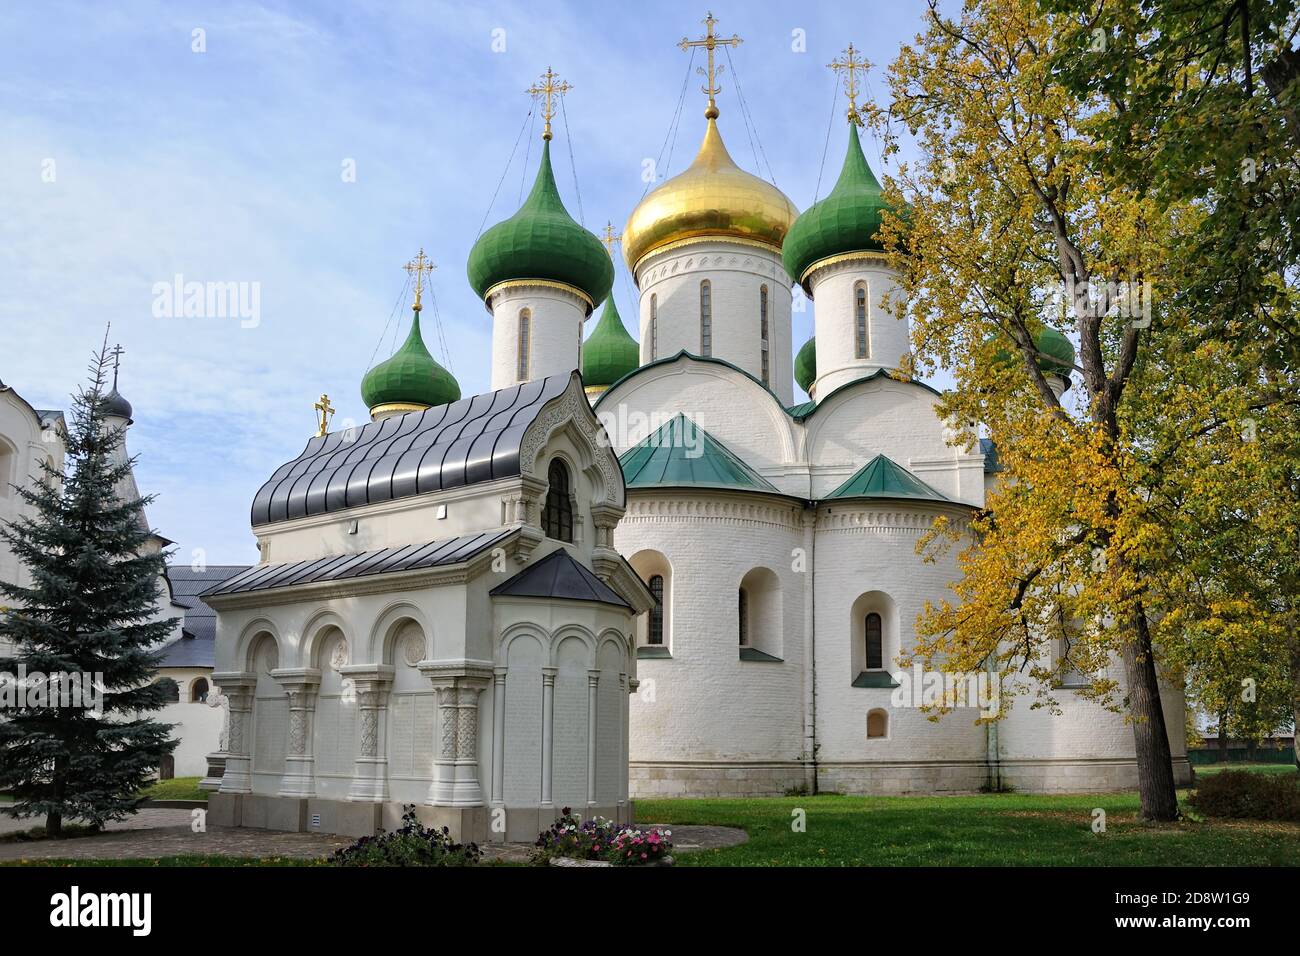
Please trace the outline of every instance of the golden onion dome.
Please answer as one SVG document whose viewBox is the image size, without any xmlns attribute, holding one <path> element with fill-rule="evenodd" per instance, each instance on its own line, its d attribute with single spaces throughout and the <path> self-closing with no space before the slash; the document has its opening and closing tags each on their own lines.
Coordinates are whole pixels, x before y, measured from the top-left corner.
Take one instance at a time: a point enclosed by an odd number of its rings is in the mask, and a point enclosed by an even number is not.
<svg viewBox="0 0 1300 956">
<path fill-rule="evenodd" d="M 779 250 L 799 211 L 777 187 L 739 168 L 728 154 L 714 118 L 709 117 L 703 142 L 690 167 L 650 192 L 635 208 L 624 229 L 622 241 L 625 261 L 635 277 L 637 264 L 651 252 L 680 241 L 700 237 L 720 237 L 761 244 Z"/>
</svg>

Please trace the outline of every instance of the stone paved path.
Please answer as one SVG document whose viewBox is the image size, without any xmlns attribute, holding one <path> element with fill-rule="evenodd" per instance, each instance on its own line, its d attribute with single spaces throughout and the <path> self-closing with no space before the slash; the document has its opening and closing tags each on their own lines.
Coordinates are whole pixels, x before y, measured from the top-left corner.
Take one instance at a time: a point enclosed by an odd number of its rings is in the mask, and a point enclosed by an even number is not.
<svg viewBox="0 0 1300 956">
<path fill-rule="evenodd" d="M 212 855 L 253 857 L 277 856 L 306 859 L 326 856 L 351 842 L 350 838 L 308 833 L 291 833 L 245 828 L 209 827 L 205 833 L 192 833 L 190 810 L 147 808 L 125 821 L 110 823 L 102 835 L 55 841 L 39 841 L 20 843 L 0 842 L 0 860 L 85 859 L 135 859 L 182 855 Z M 676 852 L 737 845 L 748 840 L 743 829 L 708 826 L 671 826 Z M 489 844 L 483 848 L 485 860 L 525 862 L 533 845 L 525 843 Z M 35 820 L 16 821 L 0 816 L 0 833 L 23 830 L 38 824 Z"/>
</svg>

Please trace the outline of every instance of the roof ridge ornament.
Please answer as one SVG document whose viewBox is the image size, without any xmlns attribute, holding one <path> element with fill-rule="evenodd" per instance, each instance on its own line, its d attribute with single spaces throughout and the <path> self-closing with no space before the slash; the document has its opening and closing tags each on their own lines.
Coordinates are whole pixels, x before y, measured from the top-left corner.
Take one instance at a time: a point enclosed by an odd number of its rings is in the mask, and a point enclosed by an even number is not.
<svg viewBox="0 0 1300 956">
<path fill-rule="evenodd" d="M 717 22 L 710 10 L 702 22 L 706 27 L 706 36 L 695 40 L 684 37 L 677 46 L 685 52 L 702 46 L 707 52 L 707 67 L 698 67 L 697 72 L 708 79 L 702 90 L 709 97 L 705 115 L 709 119 L 716 119 L 719 113 L 716 103 L 716 96 L 720 91 L 715 78 L 725 70 L 723 64 L 715 64 L 715 50 L 719 47 L 738 47 L 743 41 L 735 33 L 729 38 L 720 38 L 714 34 L 714 27 Z"/>
</svg>

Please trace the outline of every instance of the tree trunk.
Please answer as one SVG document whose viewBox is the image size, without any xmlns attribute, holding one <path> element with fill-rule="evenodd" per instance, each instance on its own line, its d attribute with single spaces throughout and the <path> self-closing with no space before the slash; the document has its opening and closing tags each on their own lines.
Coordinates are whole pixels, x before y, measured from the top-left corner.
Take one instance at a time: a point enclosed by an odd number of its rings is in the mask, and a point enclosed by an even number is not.
<svg viewBox="0 0 1300 956">
<path fill-rule="evenodd" d="M 1229 740 L 1227 732 L 1227 711 L 1225 710 L 1218 715 L 1218 748 L 1219 762 L 1224 763 L 1228 762 L 1228 752 Z"/>
<path fill-rule="evenodd" d="M 1134 616 L 1133 634 L 1122 653 L 1128 687 L 1129 712 L 1132 717 L 1142 819 L 1153 821 L 1171 821 L 1177 819 L 1178 810 L 1171 755 L 1150 636 L 1144 611 L 1139 607 Z"/>
<path fill-rule="evenodd" d="M 54 837 L 60 836 L 62 832 L 62 812 L 52 811 L 47 814 L 45 828 L 47 836 Z"/>
</svg>

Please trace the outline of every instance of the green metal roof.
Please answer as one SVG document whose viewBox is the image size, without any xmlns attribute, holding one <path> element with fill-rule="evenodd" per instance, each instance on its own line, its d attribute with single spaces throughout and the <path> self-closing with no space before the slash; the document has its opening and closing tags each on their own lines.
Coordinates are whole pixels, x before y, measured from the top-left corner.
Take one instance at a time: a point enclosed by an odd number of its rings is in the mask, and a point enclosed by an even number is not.
<svg viewBox="0 0 1300 956">
<path fill-rule="evenodd" d="M 461 393 L 455 378 L 432 357 L 422 339 L 419 320 L 419 312 L 415 310 L 410 332 L 406 340 L 393 356 L 368 371 L 363 378 L 361 389 L 363 399 L 369 408 L 390 403 L 397 403 L 433 406 L 446 404 L 459 400 Z"/>
<path fill-rule="evenodd" d="M 688 417 L 680 414 L 620 456 L 626 486 L 630 488 L 662 486 L 673 487 L 689 486 L 738 489 L 780 494 L 775 487 Z"/>
<path fill-rule="evenodd" d="M 584 384 L 588 386 L 609 386 L 639 366 L 639 346 L 626 329 L 619 314 L 612 293 L 605 301 L 604 308 L 597 324 L 589 338 L 583 343 L 582 370 Z"/>
<path fill-rule="evenodd" d="M 579 288 L 597 305 L 609 294 L 614 275 L 610 256 L 598 238 L 574 221 L 563 205 L 553 174 L 548 140 L 544 145 L 537 179 L 526 200 L 514 215 L 488 229 L 476 242 L 469 256 L 467 270 L 470 284 L 481 299 L 497 283 L 509 280 L 540 279 L 560 282 Z"/>
<path fill-rule="evenodd" d="M 878 234 L 885 206 L 881 189 L 864 156 L 855 123 L 850 122 L 847 150 L 841 173 L 834 187 L 826 198 L 815 204 L 798 217 L 785 239 L 782 249 L 785 268 L 791 279 L 802 284 L 810 296 L 812 291 L 803 280 L 804 273 L 814 263 L 834 255 L 862 251 L 884 251 Z"/>
<path fill-rule="evenodd" d="M 826 499 L 871 497 L 890 498 L 912 498 L 949 501 L 947 497 L 930 486 L 884 455 L 877 455 L 855 474 L 828 495 Z"/>
</svg>

